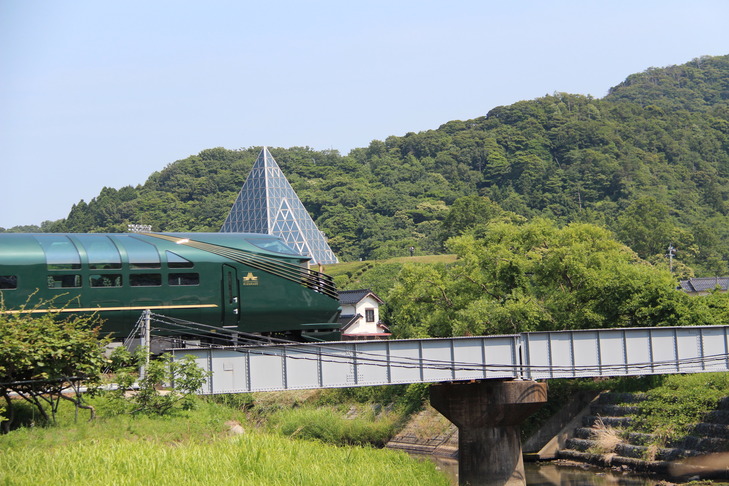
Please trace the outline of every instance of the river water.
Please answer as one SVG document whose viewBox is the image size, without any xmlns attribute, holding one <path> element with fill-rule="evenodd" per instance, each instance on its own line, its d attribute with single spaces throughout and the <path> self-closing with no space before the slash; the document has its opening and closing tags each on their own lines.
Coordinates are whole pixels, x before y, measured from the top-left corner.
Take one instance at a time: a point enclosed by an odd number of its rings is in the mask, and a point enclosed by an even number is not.
<svg viewBox="0 0 729 486">
<path fill-rule="evenodd" d="M 660 480 L 588 466 L 574 465 L 560 465 L 555 463 L 544 462 L 540 463 L 524 463 L 528 486 L 653 486 L 657 485 Z M 438 466 L 442 470 L 446 472 L 454 486 L 458 486 L 458 462 L 454 460 L 430 457 Z"/>
</svg>

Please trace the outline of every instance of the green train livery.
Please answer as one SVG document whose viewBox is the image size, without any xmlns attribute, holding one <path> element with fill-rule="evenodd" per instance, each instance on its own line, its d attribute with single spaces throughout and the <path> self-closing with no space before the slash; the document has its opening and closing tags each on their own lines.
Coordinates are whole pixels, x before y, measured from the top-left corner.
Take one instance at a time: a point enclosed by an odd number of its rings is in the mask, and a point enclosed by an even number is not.
<svg viewBox="0 0 729 486">
<path fill-rule="evenodd" d="M 268 335 L 281 334 L 297 339 L 314 338 L 318 335 L 337 338 L 339 327 L 337 320 L 340 312 L 338 294 L 330 277 L 307 267 L 308 258 L 297 254 L 279 238 L 265 234 L 231 233 L 38 234 L 0 234 L 0 313 L 36 313 L 52 311 L 64 313 L 97 313 L 103 321 L 102 329 L 119 337 L 126 337 L 144 310 L 228 330 Z"/>
</svg>

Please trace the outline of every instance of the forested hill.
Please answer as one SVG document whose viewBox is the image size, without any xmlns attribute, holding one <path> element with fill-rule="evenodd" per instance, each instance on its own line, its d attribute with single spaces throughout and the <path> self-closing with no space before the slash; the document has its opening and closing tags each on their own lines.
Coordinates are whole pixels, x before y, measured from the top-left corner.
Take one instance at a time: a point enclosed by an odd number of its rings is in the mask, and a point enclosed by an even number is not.
<svg viewBox="0 0 729 486">
<path fill-rule="evenodd" d="M 376 140 L 343 156 L 336 151 L 316 151 L 308 148 L 270 149 L 276 160 L 342 261 L 404 255 L 412 244 L 420 254 L 442 252 L 444 239 L 476 224 L 501 215 L 550 218 L 561 224 L 573 221 L 591 222 L 607 227 L 645 259 L 658 261 L 671 243 L 679 249 L 678 260 L 703 276 L 728 273 L 729 245 L 729 56 L 697 58 L 682 66 L 654 68 L 630 76 L 602 99 L 562 92 L 495 108 L 482 117 L 465 121 L 450 121 L 437 129 Z M 90 202 L 78 202 L 65 220 L 43 223 L 43 231 L 125 231 L 127 222 L 152 224 L 156 231 L 218 231 L 260 149 L 256 147 L 238 150 L 210 149 L 169 165 L 139 186 L 104 190 Z"/>
<path fill-rule="evenodd" d="M 611 89 L 608 95 L 605 99 L 609 101 L 629 101 L 638 103 L 644 106 L 653 105 L 671 109 L 681 108 L 692 111 L 706 111 L 719 104 L 726 103 L 729 98 L 729 55 L 720 57 L 700 57 L 684 65 L 667 67 L 662 69 L 650 68 L 644 72 L 631 75 L 622 83 Z"/>
</svg>

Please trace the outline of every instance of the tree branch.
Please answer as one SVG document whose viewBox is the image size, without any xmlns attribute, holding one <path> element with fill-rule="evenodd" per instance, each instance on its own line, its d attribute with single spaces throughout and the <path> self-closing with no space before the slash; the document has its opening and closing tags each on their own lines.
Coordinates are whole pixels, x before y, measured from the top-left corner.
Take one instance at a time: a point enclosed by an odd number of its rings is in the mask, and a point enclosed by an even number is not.
<svg viewBox="0 0 729 486">
<path fill-rule="evenodd" d="M 497 300 L 501 301 L 502 299 L 497 295 L 489 291 L 488 287 L 484 284 L 475 280 L 471 277 L 465 274 L 459 273 L 454 275 L 457 277 L 461 277 L 480 287 L 485 293 Z"/>
<path fill-rule="evenodd" d="M 431 284 L 438 289 L 441 293 L 446 303 L 447 307 L 453 307 L 453 303 L 452 302 L 448 297 L 445 292 L 445 289 L 438 285 L 434 282 L 430 280 L 425 280 L 426 282 Z"/>
<path fill-rule="evenodd" d="M 86 405 L 82 403 L 80 398 L 77 394 L 76 398 L 72 398 L 61 393 L 60 397 L 64 399 L 72 402 L 79 408 L 85 409 L 90 411 L 89 421 L 96 419 L 95 408 L 90 405 Z"/>
</svg>

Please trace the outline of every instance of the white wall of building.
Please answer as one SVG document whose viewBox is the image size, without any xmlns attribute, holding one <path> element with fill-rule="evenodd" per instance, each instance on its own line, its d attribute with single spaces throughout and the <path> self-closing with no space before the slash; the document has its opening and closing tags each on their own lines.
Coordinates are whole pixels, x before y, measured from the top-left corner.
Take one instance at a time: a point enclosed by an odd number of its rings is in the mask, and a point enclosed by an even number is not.
<svg viewBox="0 0 729 486">
<path fill-rule="evenodd" d="M 354 306 L 350 305 L 346 305 L 342 306 L 342 314 L 348 315 L 353 315 L 360 314 L 362 317 L 355 323 L 345 330 L 347 334 L 357 334 L 378 333 L 383 332 L 376 326 L 380 319 L 379 314 L 379 302 L 370 295 L 363 299 Z"/>
</svg>

